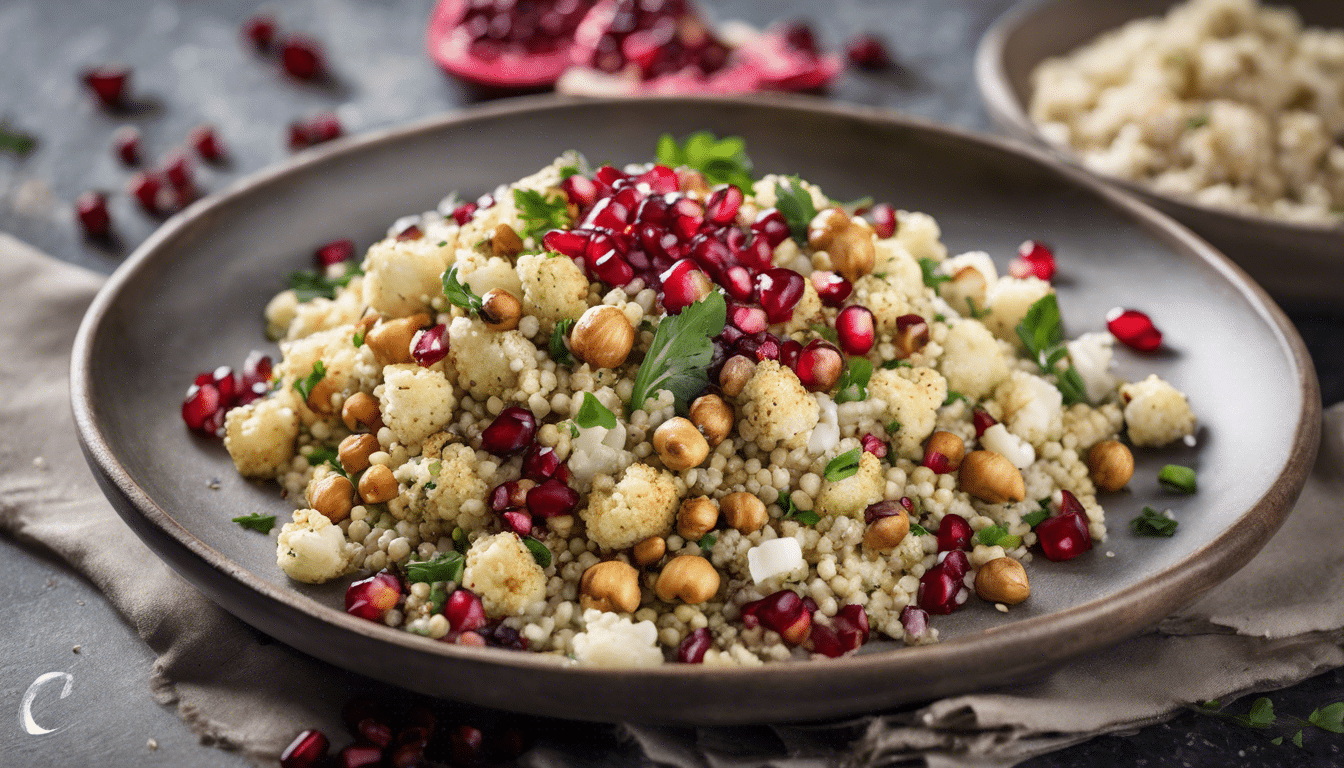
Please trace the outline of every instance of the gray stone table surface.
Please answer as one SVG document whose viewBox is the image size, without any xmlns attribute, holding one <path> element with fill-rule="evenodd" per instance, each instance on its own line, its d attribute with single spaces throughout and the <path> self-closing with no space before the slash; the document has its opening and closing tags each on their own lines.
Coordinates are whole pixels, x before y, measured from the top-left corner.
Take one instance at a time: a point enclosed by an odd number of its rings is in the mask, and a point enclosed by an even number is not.
<svg viewBox="0 0 1344 768">
<path fill-rule="evenodd" d="M 39 138 L 39 147 L 26 159 L 0 153 L 0 228 L 62 259 L 107 273 L 159 223 L 139 213 L 122 190 L 130 174 L 109 150 L 113 129 L 128 123 L 142 130 L 145 156 L 152 162 L 182 144 L 193 126 L 212 124 L 230 149 L 226 167 L 199 167 L 198 184 L 205 192 L 287 157 L 286 125 L 315 112 L 335 110 L 350 133 L 393 124 L 468 105 L 478 94 L 441 74 L 424 56 L 421 41 L 432 0 L 295 0 L 270 6 L 283 28 L 320 40 L 336 78 L 329 87 L 313 87 L 290 81 L 240 41 L 239 26 L 259 5 L 245 0 L 5 0 L 0 3 L 0 119 Z M 0 538 L 0 765 L 17 767 L 57 765 L 144 766 L 171 765 L 238 766 L 238 756 L 199 745 L 171 712 L 153 703 L 147 687 L 153 655 L 88 582 L 57 563 Z M 863 30 L 886 39 L 899 65 L 891 72 L 870 74 L 847 68 L 829 94 L 836 99 L 891 108 L 971 129 L 991 130 L 972 80 L 972 57 L 979 36 L 1010 3 L 1006 0 L 836 0 L 832 2 L 722 0 L 710 4 L 719 19 L 741 18 L 760 26 L 780 18 L 808 18 L 829 49 Z M 1302 748 L 1270 745 L 1270 735 L 1189 713 L 1134 734 L 1104 737 L 1027 763 L 1034 768 L 1104 765 L 1183 766 L 1232 764 L 1254 766 L 1339 765 L 1342 737 L 1312 731 Z M 1287 307 L 1312 350 L 1327 405 L 1344 398 L 1344 319 L 1324 307 Z M 83 67 L 117 61 L 131 65 L 138 110 L 111 115 L 96 107 L 77 77 Z M 119 243 L 106 248 L 84 240 L 73 223 L 70 203 L 84 189 L 108 190 Z M 1344 699 L 1344 673 L 1331 672 L 1270 696 L 1278 711 L 1303 716 L 1321 704 Z M 627 765 L 634 759 L 605 730 L 590 729 L 570 747 L 590 764 Z M 62 698 L 63 677 L 34 688 L 29 724 L 20 715 L 20 704 L 35 681 L 52 671 L 71 675 L 70 694 Z"/>
</svg>

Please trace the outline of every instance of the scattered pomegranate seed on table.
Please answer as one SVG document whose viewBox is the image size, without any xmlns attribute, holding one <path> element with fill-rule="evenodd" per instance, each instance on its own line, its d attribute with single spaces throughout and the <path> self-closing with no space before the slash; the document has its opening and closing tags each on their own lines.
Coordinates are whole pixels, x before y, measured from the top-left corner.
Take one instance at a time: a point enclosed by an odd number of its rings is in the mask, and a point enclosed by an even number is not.
<svg viewBox="0 0 1344 768">
<path fill-rule="evenodd" d="M 183 190 L 193 188 L 194 174 L 190 159 L 183 152 L 176 152 L 168 156 L 161 172 L 163 176 L 175 190 Z"/>
<path fill-rule="evenodd" d="M 103 66 L 89 69 L 83 73 L 83 79 L 86 84 L 95 94 L 103 106 L 109 108 L 116 108 L 124 106 L 130 75 L 130 69 L 126 67 L 114 66 Z"/>
<path fill-rule="evenodd" d="M 1116 339 L 1132 349 L 1142 352 L 1152 352 L 1162 345 L 1162 333 L 1155 326 L 1146 314 L 1136 310 L 1114 308 L 1106 314 L 1108 329 Z"/>
<path fill-rule="evenodd" d="M 316 768 L 326 758 L 329 747 L 329 742 L 326 736 L 317 730 L 306 730 L 297 735 L 281 754 L 280 759 L 280 768 Z"/>
<path fill-rule="evenodd" d="M 157 173 L 147 172 L 137 172 L 127 183 L 127 192 L 136 199 L 144 212 L 151 215 L 159 215 L 163 210 L 163 202 L 160 194 L 163 187 L 162 179 Z"/>
<path fill-rule="evenodd" d="M 77 218 L 87 236 L 95 238 L 102 238 L 110 235 L 111 223 L 106 197 L 102 192 L 92 191 L 83 192 L 76 200 L 75 207 Z"/>
<path fill-rule="evenodd" d="M 218 163 L 223 161 L 227 154 L 226 148 L 213 128 L 207 124 L 193 129 L 189 136 L 189 142 L 194 148 L 199 156 L 204 160 L 211 163 Z"/>
<path fill-rule="evenodd" d="M 276 22 L 272 16 L 264 14 L 257 14 L 245 21 L 242 30 L 245 37 L 259 52 L 268 52 L 271 48 L 276 32 Z"/>
<path fill-rule="evenodd" d="M 290 35 L 282 41 L 280 53 L 282 66 L 288 74 L 300 80 L 312 81 L 322 78 L 326 73 L 326 66 L 320 46 L 314 40 L 298 35 Z"/>
<path fill-rule="evenodd" d="M 141 161 L 140 153 L 141 133 L 136 127 L 127 125 L 119 128 L 114 132 L 112 139 L 113 147 L 117 155 L 126 166 L 137 166 Z"/>
<path fill-rule="evenodd" d="M 292 152 L 303 148 L 335 139 L 343 135 L 343 129 L 338 117 L 333 113 L 322 113 L 305 120 L 296 121 L 289 124 L 288 129 L 288 145 Z"/>
<path fill-rule="evenodd" d="M 870 34 L 864 34 L 851 39 L 847 44 L 845 49 L 848 59 L 857 66 L 866 70 L 876 71 L 888 68 L 892 65 L 892 60 L 883 42 L 875 36 Z"/>
</svg>

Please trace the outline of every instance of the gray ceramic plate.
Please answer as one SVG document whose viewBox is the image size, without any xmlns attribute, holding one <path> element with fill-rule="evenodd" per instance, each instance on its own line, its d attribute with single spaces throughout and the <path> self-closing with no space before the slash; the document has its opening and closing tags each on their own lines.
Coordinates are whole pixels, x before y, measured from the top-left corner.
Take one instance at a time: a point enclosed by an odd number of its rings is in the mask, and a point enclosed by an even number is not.
<svg viewBox="0 0 1344 768">
<path fill-rule="evenodd" d="M 155 552 L 222 606 L 272 636 L 334 664 L 423 692 L 498 707 L 576 718 L 719 723 L 820 718 L 976 688 L 1026 674 L 1140 631 L 1244 565 L 1278 527 L 1300 490 L 1316 449 L 1320 409 L 1316 380 L 1301 341 L 1279 311 L 1234 265 L 1164 216 L 1029 149 L 873 111 L 800 98 L 749 100 L 515 101 L 344 141 L 253 177 L 189 208 L 158 231 L 113 275 L 88 312 L 74 348 L 72 404 L 88 459 L 120 514 Z M 275 565 L 273 540 L 228 522 L 240 513 L 269 512 L 286 519 L 291 509 L 275 487 L 239 479 L 221 446 L 189 436 L 178 416 L 181 394 L 196 372 L 239 361 L 253 348 L 263 348 L 261 309 L 291 270 L 306 266 L 315 243 L 350 235 L 367 246 L 399 215 L 427 209 L 453 188 L 474 196 L 532 171 L 566 148 L 578 148 L 594 161 L 650 159 L 660 132 L 684 135 L 701 128 L 745 137 L 758 169 L 799 172 L 842 200 L 866 194 L 936 215 L 952 252 L 983 247 L 1003 262 L 1027 236 L 1049 241 L 1058 253 L 1060 302 L 1071 334 L 1102 329 L 1104 311 L 1121 304 L 1147 308 L 1166 332 L 1167 353 L 1144 359 L 1120 351 L 1118 373 L 1131 379 L 1156 372 L 1187 392 L 1202 422 L 1199 447 L 1142 454 L 1131 491 L 1110 497 L 1112 540 L 1072 563 L 1033 565 L 1033 596 L 1006 615 L 983 603 L 936 622 L 947 642 L 907 650 L 874 644 L 858 657 L 724 671 L 680 664 L 647 671 L 582 670 L 539 655 L 445 645 L 346 615 L 341 609 L 342 583 L 313 588 L 288 582 Z M 1182 525 L 1173 539 L 1136 539 L 1125 524 L 1146 503 L 1175 508 Z M 1202 491 L 1194 497 L 1165 498 L 1154 481 L 1159 465 L 1173 461 L 1197 467 Z"/>
<path fill-rule="evenodd" d="M 982 38 L 976 59 L 976 78 L 988 111 L 1011 135 L 1039 145 L 1049 146 L 1025 112 L 1031 95 L 1030 72 L 1044 59 L 1065 54 L 1132 19 L 1162 14 L 1179 0 L 1029 0 L 1007 12 Z M 1317 301 L 1344 307 L 1344 227 L 1293 224 L 1262 217 L 1220 211 L 1149 191 L 1145 186 L 1106 177 L 1107 182 L 1122 186 L 1194 230 L 1237 262 L 1278 298 Z M 1308 25 L 1344 29 L 1344 4 L 1336 0 L 1295 0 L 1285 4 L 1296 8 Z M 1078 164 L 1066 151 L 1049 149 L 1069 164 Z"/>
</svg>

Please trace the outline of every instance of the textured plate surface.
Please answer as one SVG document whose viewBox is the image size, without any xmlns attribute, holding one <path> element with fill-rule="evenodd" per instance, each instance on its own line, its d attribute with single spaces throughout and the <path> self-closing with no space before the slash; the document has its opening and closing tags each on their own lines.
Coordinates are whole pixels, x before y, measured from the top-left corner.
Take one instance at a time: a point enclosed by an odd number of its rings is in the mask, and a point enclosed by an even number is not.
<svg viewBox="0 0 1344 768">
<path fill-rule="evenodd" d="M 1180 0 L 1028 0 L 1005 14 L 983 37 L 977 53 L 976 80 L 990 115 L 1013 136 L 1043 146 L 1049 146 L 1026 113 L 1032 91 L 1029 74 L 1045 58 L 1063 55 L 1134 19 L 1160 15 Z M 1098 176 L 1136 194 L 1195 231 L 1233 259 L 1278 298 L 1324 302 L 1344 307 L 1344 226 L 1296 224 L 1209 208 L 1148 190 L 1145 186 L 1114 178 Z M 1284 4 L 1297 9 L 1306 25 L 1344 29 L 1344 4 L 1336 0 L 1295 0 Z M 1049 149 L 1067 163 L 1078 165 L 1076 159 L 1065 150 Z"/>
<path fill-rule="evenodd" d="M 1301 488 L 1317 445 L 1320 407 L 1316 379 L 1301 341 L 1272 302 L 1231 263 L 1162 215 L 1030 149 L 868 110 L 797 97 L 753 100 L 513 101 L 322 147 L 194 205 L 164 226 L 115 273 L 88 311 L 74 350 L 71 394 L 80 436 L 96 476 L 124 519 L 158 554 L 222 606 L 279 640 L 332 663 L 426 693 L 509 709 L 588 719 L 720 723 L 817 718 L 867 710 L 1008 680 L 1138 632 L 1241 567 L 1279 526 Z M 1003 265 L 1027 236 L 1051 242 L 1060 257 L 1059 298 L 1070 335 L 1104 329 L 1104 311 L 1121 304 L 1148 309 L 1166 334 L 1167 350 L 1148 359 L 1118 351 L 1118 374 L 1131 379 L 1157 373 L 1188 393 L 1201 424 L 1198 447 L 1142 453 L 1129 491 L 1106 498 L 1112 539 L 1072 563 L 1032 565 L 1032 599 L 1006 615 L 981 602 L 935 623 L 946 642 L 907 650 L 874 644 L 854 658 L 728 670 L 676 665 L 637 671 L 579 669 L 540 655 L 445 645 L 349 616 L 339 609 L 345 581 L 315 588 L 289 583 L 275 565 L 273 539 L 239 528 L 229 518 L 259 511 L 287 518 L 292 508 L 275 487 L 241 480 L 221 446 L 189 436 L 178 415 L 183 390 L 197 372 L 240 362 L 251 348 L 275 350 L 262 339 L 261 311 L 289 271 L 307 266 L 314 244 L 346 236 L 366 248 L 399 215 L 431 208 L 454 188 L 471 198 L 535 170 L 566 148 L 578 148 L 594 162 L 647 160 L 661 132 L 684 134 L 701 128 L 743 136 L 759 171 L 798 172 L 841 200 L 866 194 L 936 216 L 951 252 L 986 249 Z M 1173 539 L 1135 539 L 1125 525 L 1146 503 L 1175 508 L 1182 525 Z M 1202 490 L 1194 497 L 1164 498 L 1154 481 L 1158 467 L 1172 461 L 1196 467 Z"/>
</svg>

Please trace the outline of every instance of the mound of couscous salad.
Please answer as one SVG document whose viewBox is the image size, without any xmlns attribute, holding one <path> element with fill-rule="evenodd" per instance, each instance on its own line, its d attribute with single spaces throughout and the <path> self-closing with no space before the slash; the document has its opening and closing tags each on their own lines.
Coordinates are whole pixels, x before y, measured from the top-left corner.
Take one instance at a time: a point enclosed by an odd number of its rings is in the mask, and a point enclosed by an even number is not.
<svg viewBox="0 0 1344 768">
<path fill-rule="evenodd" d="M 753 176 L 741 140 L 703 133 L 659 142 L 656 163 L 592 169 L 572 151 L 534 174 L 468 203 L 449 197 L 437 210 L 400 220 L 359 259 L 347 240 L 317 250 L 318 269 L 296 274 L 265 311 L 281 359 L 253 353 L 238 376 L 226 367 L 197 378 L 182 409 L 188 427 L 222 440 L 242 476 L 277 482 L 298 508 L 287 523 L 241 510 L 237 522 L 275 535 L 278 567 L 294 581 L 317 583 L 354 576 L 345 598 L 347 612 L 440 641 L 560 654 L 590 665 L 646 666 L 672 662 L 741 665 L 854 652 L 876 634 L 912 645 L 938 641 L 937 617 L 982 599 L 1002 610 L 1031 598 L 1027 567 L 1036 556 L 1062 561 L 1083 556 L 1108 534 L 1098 494 L 1121 489 L 1134 471 L 1131 449 L 1191 439 L 1196 421 L 1184 395 L 1159 377 L 1123 384 L 1110 371 L 1115 340 L 1144 351 L 1160 346 L 1161 334 L 1140 311 L 1116 311 L 1106 332 L 1066 340 L 1052 284 L 1056 261 L 1048 247 L 1028 240 L 1003 276 L 983 251 L 949 256 L 932 217 L 866 201 L 842 205 L 797 176 Z"/>
</svg>

